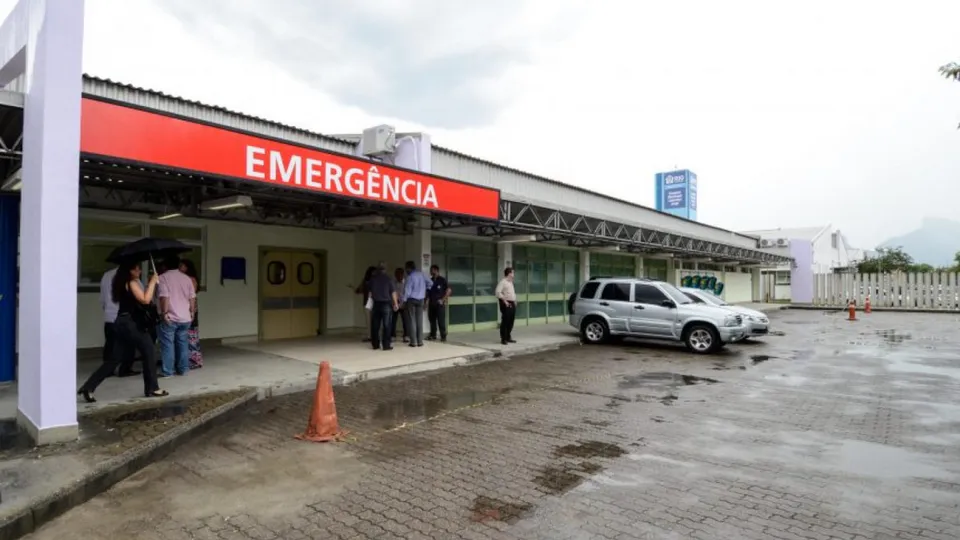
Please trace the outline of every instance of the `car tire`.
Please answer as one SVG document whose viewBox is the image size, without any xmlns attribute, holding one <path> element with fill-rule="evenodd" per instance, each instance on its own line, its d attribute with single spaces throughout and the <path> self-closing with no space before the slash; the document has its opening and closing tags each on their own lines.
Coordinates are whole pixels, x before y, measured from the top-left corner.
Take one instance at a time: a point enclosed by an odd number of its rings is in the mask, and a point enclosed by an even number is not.
<svg viewBox="0 0 960 540">
<path fill-rule="evenodd" d="M 606 322 L 602 318 L 596 317 L 589 317 L 581 324 L 581 338 L 583 342 L 591 345 L 604 343 L 609 340 L 610 335 L 609 328 Z"/>
<path fill-rule="evenodd" d="M 712 325 L 701 323 L 694 323 L 687 328 L 684 337 L 684 343 L 689 350 L 697 354 L 711 354 L 723 347 L 718 331 Z"/>
</svg>

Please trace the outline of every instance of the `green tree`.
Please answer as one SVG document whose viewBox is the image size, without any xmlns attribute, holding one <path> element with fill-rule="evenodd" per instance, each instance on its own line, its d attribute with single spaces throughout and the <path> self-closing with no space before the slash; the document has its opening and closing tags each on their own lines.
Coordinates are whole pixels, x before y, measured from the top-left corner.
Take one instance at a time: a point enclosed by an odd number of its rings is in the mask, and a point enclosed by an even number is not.
<svg viewBox="0 0 960 540">
<path fill-rule="evenodd" d="M 940 67 L 939 70 L 940 74 L 946 78 L 949 79 L 960 82 L 960 63 L 955 62 L 951 62 Z"/>
<path fill-rule="evenodd" d="M 951 62 L 940 67 L 939 70 L 940 74 L 949 80 L 960 82 L 960 63 L 956 62 Z M 958 129 L 960 129 L 960 125 L 958 125 Z"/>
<path fill-rule="evenodd" d="M 908 254 L 904 252 L 902 247 L 879 248 L 877 251 L 877 257 L 866 259 L 858 264 L 857 273 L 884 273 L 898 271 L 917 271 L 910 269 L 915 266 L 913 258 Z"/>
</svg>

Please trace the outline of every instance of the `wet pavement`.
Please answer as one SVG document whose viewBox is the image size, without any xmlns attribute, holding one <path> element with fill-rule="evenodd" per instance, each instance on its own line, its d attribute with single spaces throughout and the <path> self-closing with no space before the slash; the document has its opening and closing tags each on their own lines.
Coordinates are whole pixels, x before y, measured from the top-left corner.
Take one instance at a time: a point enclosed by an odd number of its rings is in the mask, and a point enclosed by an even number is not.
<svg viewBox="0 0 960 540">
<path fill-rule="evenodd" d="M 305 426 L 311 397 L 300 394 L 261 402 L 245 415 L 210 432 L 33 534 L 32 539 L 86 538 L 195 539 L 533 539 L 911 539 L 960 539 L 960 317 L 943 314 L 874 313 L 849 323 L 841 313 L 780 311 L 770 314 L 778 334 L 701 358 L 671 346 L 629 343 L 623 346 L 568 348 L 510 360 L 365 383 L 337 390 L 337 404 L 342 426 L 350 432 L 345 443 L 322 445 L 293 440 Z"/>
</svg>

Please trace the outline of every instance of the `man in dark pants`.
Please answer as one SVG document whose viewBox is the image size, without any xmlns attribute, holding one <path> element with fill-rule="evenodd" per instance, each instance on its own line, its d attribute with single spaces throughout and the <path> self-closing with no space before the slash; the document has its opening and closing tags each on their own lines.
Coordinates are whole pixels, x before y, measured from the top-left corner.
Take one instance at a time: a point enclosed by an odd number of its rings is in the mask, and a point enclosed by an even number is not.
<svg viewBox="0 0 960 540">
<path fill-rule="evenodd" d="M 428 291 L 428 317 L 430 329 L 429 330 L 428 340 L 437 340 L 438 329 L 441 342 L 446 342 L 447 335 L 446 314 L 446 303 L 452 292 L 448 285 L 447 279 L 440 275 L 440 270 L 438 265 L 432 265 L 430 269 L 430 275 L 432 283 Z"/>
<path fill-rule="evenodd" d="M 410 339 L 409 347 L 418 347 L 423 346 L 423 309 L 428 289 L 431 284 L 422 271 L 418 269 L 412 260 L 405 263 L 406 276 L 403 295 Z"/>
<path fill-rule="evenodd" d="M 393 312 L 399 309 L 398 297 L 393 278 L 387 274 L 385 264 L 381 262 L 369 283 L 369 290 L 373 303 L 371 314 L 371 340 L 373 349 L 392 350 L 392 337 L 391 332 Z"/>
<path fill-rule="evenodd" d="M 514 272 L 512 268 L 508 267 L 504 270 L 504 277 L 499 283 L 496 288 L 495 294 L 498 299 L 501 313 L 500 334 L 502 344 L 516 343 L 512 336 L 516 312 L 516 297 L 514 285 Z"/>
</svg>

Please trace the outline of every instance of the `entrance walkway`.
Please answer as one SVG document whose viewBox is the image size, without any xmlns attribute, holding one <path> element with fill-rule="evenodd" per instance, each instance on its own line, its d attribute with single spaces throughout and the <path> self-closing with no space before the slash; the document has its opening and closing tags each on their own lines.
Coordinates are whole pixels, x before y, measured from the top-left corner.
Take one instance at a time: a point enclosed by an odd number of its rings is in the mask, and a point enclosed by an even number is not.
<svg viewBox="0 0 960 540">
<path fill-rule="evenodd" d="M 393 351 L 374 351 L 356 337 L 335 337 L 271 342 L 204 346 L 204 367 L 185 376 L 161 379 L 161 386 L 170 392 L 169 400 L 246 388 L 255 388 L 261 398 L 309 390 L 314 387 L 319 363 L 325 360 L 332 364 L 335 386 L 357 381 L 439 369 L 553 348 L 578 341 L 577 334 L 565 325 L 540 325 L 516 328 L 514 336 L 518 343 L 502 347 L 496 330 L 450 335 L 448 343 L 426 342 L 423 348 L 411 348 L 399 342 Z M 98 402 L 94 404 L 79 403 L 79 413 L 84 414 L 113 405 L 128 404 L 146 400 L 142 396 L 142 379 L 138 376 L 121 379 L 108 378 L 96 392 Z M 13 384 L 0 387 L 0 419 L 17 418 L 17 387 Z M 101 361 L 84 352 L 78 361 L 77 388 L 96 368 Z"/>
</svg>

